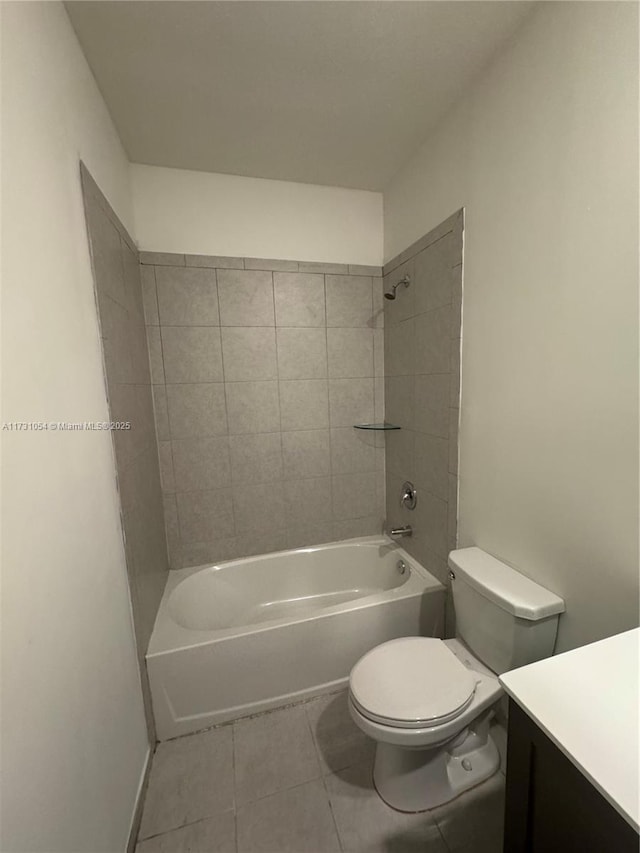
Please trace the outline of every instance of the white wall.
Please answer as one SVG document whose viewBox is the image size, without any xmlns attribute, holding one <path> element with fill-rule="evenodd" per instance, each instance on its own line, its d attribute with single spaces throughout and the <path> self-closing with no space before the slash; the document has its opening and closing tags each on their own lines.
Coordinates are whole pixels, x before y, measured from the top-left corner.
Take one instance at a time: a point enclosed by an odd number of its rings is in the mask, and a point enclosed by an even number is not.
<svg viewBox="0 0 640 853">
<path fill-rule="evenodd" d="M 382 193 L 132 164 L 131 169 L 137 239 L 142 250 L 154 251 L 373 265 L 382 263 Z"/>
<path fill-rule="evenodd" d="M 397 175 L 385 193 L 385 257 L 389 259 L 460 206 L 466 207 L 459 530 L 462 545 L 476 544 L 515 565 L 566 599 L 567 611 L 560 624 L 559 649 L 567 649 L 631 627 L 638 619 L 638 7 L 632 3 L 543 3 L 418 155 Z"/>
<path fill-rule="evenodd" d="M 148 747 L 131 619 L 110 436 L 101 432 L 3 432 L 3 479 L 2 850 L 16 851 L 124 851 Z M 82 203 L 78 160 L 82 157 L 125 223 L 132 225 L 126 158 L 61 3 L 2 3 L 2 144 L 3 421 L 108 420 L 96 314 Z"/>
</svg>

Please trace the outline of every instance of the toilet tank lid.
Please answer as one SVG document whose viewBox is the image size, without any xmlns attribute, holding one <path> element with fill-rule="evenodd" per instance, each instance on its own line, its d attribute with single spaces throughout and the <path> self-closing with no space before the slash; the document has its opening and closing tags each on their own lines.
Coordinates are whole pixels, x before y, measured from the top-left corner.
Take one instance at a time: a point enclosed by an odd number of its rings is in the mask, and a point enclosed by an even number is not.
<svg viewBox="0 0 640 853">
<path fill-rule="evenodd" d="M 477 547 L 470 547 L 450 552 L 448 562 L 452 570 L 473 588 L 507 612 L 524 619 L 536 621 L 565 611 L 564 600 L 511 567 Z"/>
</svg>

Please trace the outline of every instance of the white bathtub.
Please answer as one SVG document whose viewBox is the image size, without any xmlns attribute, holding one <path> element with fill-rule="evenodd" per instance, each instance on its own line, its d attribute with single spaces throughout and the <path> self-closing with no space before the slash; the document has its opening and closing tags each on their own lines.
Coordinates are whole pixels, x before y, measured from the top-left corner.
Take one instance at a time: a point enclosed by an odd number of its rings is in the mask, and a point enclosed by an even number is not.
<svg viewBox="0 0 640 853">
<path fill-rule="evenodd" d="M 170 572 L 149 646 L 147 664 L 158 736 L 160 741 L 346 686 L 352 665 L 369 649 L 386 640 L 409 635 L 443 636 L 445 588 L 393 541 L 377 536 Z M 407 566 L 403 575 L 398 569 L 399 559 Z"/>
</svg>

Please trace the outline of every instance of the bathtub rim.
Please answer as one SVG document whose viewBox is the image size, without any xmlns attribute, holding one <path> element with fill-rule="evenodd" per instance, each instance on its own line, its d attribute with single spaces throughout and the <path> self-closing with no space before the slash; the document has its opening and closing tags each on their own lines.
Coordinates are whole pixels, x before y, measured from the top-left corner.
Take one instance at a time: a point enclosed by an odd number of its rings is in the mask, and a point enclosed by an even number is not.
<svg viewBox="0 0 640 853">
<path fill-rule="evenodd" d="M 170 570 L 162 596 L 146 655 L 147 659 L 157 658 L 180 651 L 230 640 L 242 636 L 274 630 L 286 625 L 326 618 L 332 615 L 379 605 L 383 601 L 397 601 L 417 595 L 422 591 L 447 590 L 443 584 L 395 541 L 383 534 L 366 536 L 271 552 L 175 570 Z M 401 585 L 390 590 L 384 590 L 330 607 L 319 609 L 303 616 L 293 617 L 282 617 L 251 624 L 220 629 L 202 630 L 187 629 L 177 624 L 169 614 L 168 603 L 171 593 L 182 581 L 195 574 L 207 569 L 229 567 L 253 561 L 258 562 L 287 554 L 310 553 L 322 550 L 330 550 L 348 545 L 374 545 L 387 546 L 405 562 L 410 571 L 410 577 Z"/>
</svg>

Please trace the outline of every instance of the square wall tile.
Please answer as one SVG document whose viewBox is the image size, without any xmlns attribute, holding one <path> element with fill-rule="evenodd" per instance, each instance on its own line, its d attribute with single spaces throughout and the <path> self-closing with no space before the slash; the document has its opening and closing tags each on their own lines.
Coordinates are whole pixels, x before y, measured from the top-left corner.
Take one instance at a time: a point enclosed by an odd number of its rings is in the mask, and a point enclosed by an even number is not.
<svg viewBox="0 0 640 853">
<path fill-rule="evenodd" d="M 238 327 L 247 326 L 274 326 L 273 280 L 271 271 L 219 270 L 217 274 L 221 325 Z"/>
<path fill-rule="evenodd" d="M 404 429 L 412 429 L 414 424 L 415 400 L 415 377 L 411 375 L 392 377 L 385 377 L 384 389 L 385 407 L 385 420 Z"/>
<path fill-rule="evenodd" d="M 331 521 L 332 517 L 331 500 L 331 479 L 327 477 L 287 481 L 285 493 L 287 520 L 289 525 L 299 524 L 308 525 Z"/>
<path fill-rule="evenodd" d="M 338 541 L 372 535 L 380 535 L 383 531 L 384 512 L 373 516 L 364 518 L 348 519 L 333 522 L 333 540 Z"/>
<path fill-rule="evenodd" d="M 331 428 L 331 465 L 333 471 L 343 474 L 369 472 L 374 471 L 376 466 L 376 459 L 375 436 L 367 431 L 357 430 L 352 427 Z"/>
<path fill-rule="evenodd" d="M 181 536 L 184 542 L 206 542 L 233 536 L 234 532 L 234 523 L 232 494 L 230 489 L 223 490 L 199 491 L 177 494 L 176 499 Z"/>
<path fill-rule="evenodd" d="M 449 443 L 448 439 L 422 433 L 416 433 L 414 451 L 414 471 L 415 483 L 418 488 L 423 489 L 443 500 L 447 500 L 448 488 L 448 471 Z"/>
<path fill-rule="evenodd" d="M 327 328 L 328 372 L 330 378 L 340 378 L 373 377 L 373 332 L 368 329 Z"/>
<path fill-rule="evenodd" d="M 384 340 L 384 355 L 385 375 L 392 376 L 412 375 L 416 373 L 416 364 L 415 355 L 416 349 L 415 318 L 410 318 L 385 329 Z"/>
<path fill-rule="evenodd" d="M 141 385 L 149 385 L 151 381 L 147 336 L 146 332 L 148 327 L 145 328 L 142 324 L 137 322 L 135 315 L 130 315 L 130 321 L 128 327 L 127 333 L 129 337 L 130 351 L 132 362 L 132 378 L 135 383 Z"/>
<path fill-rule="evenodd" d="M 415 267 L 415 311 L 419 314 L 451 303 L 452 299 L 452 247 L 451 234 L 447 234 L 419 253 L 414 259 Z"/>
<path fill-rule="evenodd" d="M 179 564 L 175 568 L 184 568 L 216 563 L 225 560 L 233 559 L 238 556 L 238 545 L 236 537 L 223 536 L 208 542 L 191 542 L 183 541 L 180 548 Z M 192 493 L 196 494 L 206 494 L 204 493 Z"/>
<path fill-rule="evenodd" d="M 326 330 L 322 328 L 278 328 L 277 333 L 278 370 L 279 380 L 307 379 L 325 378 L 327 374 L 327 361 Z"/>
<path fill-rule="evenodd" d="M 434 375 L 419 375 L 415 377 L 415 427 L 416 431 L 446 438 L 449 432 L 449 374 L 436 374 Z"/>
<path fill-rule="evenodd" d="M 384 328 L 384 305 L 388 300 L 384 299 L 384 280 L 381 278 L 372 278 L 372 285 L 373 309 L 373 326 L 376 328 Z"/>
<path fill-rule="evenodd" d="M 327 327 L 373 327 L 372 279 L 368 277 L 354 276 L 342 276 L 326 275 Z"/>
<path fill-rule="evenodd" d="M 164 384 L 165 380 L 162 345 L 160 328 L 156 326 L 152 327 L 147 327 L 147 344 L 149 352 L 149 361 L 151 382 L 156 385 L 160 385 Z"/>
<path fill-rule="evenodd" d="M 219 326 L 218 302 L 215 271 L 211 270 L 181 267 L 160 267 L 156 267 L 156 282 L 159 316 L 161 325 L 182 326 Z"/>
<path fill-rule="evenodd" d="M 231 474 L 228 441 L 227 436 L 214 436 L 210 437 L 172 440 L 176 491 L 184 491 L 218 489 L 231 484 Z"/>
<path fill-rule="evenodd" d="M 280 433 L 263 433 L 252 435 L 231 435 L 229 441 L 230 447 L 232 480 L 234 484 L 255 483 L 253 484 L 272 483 L 281 480 L 283 475 L 283 457 Z"/>
<path fill-rule="evenodd" d="M 286 327 L 321 327 L 325 325 L 325 305 L 324 276 L 310 273 L 274 273 L 274 287 L 276 318 L 276 325 Z"/>
<path fill-rule="evenodd" d="M 234 512 L 236 530 L 238 534 L 248 531 L 262 531 L 285 530 L 285 510 L 284 497 L 280 488 L 274 489 L 273 484 L 243 484 L 233 486 Z"/>
<path fill-rule="evenodd" d="M 103 346 L 106 374 L 110 383 L 126 384 L 134 382 L 136 366 L 134 363 L 133 350 L 130 332 L 129 314 L 126 308 L 108 296 L 102 296 L 99 301 L 100 311 L 101 335 L 103 339 Z"/>
<path fill-rule="evenodd" d="M 151 266 L 140 266 L 141 286 L 142 292 L 144 316 L 146 325 L 159 325 L 159 316 L 156 289 L 155 272 L 155 267 Z"/>
<path fill-rule="evenodd" d="M 253 328 L 225 327 L 221 329 L 225 380 L 229 382 L 236 381 L 248 381 L 277 379 L 275 332 L 274 328 L 258 327 Z"/>
<path fill-rule="evenodd" d="M 220 332 L 218 327 L 201 327 L 163 326 L 161 331 L 166 383 L 220 382 L 223 378 Z"/>
<path fill-rule="evenodd" d="M 334 535 L 333 524 L 328 521 L 317 524 L 306 524 L 294 523 L 287 531 L 287 536 L 286 549 L 296 549 L 334 541 L 337 537 Z"/>
<path fill-rule="evenodd" d="M 227 433 L 227 422 L 224 383 L 197 383 L 195 384 L 171 384 L 166 386 L 169 419 L 172 438 L 201 437 Z"/>
<path fill-rule="evenodd" d="M 385 415 L 385 386 L 384 377 L 374 377 L 374 422 L 383 422 L 388 419 Z M 382 435 L 380 438 L 382 443 L 384 438 Z"/>
<path fill-rule="evenodd" d="M 452 338 L 450 344 L 450 406 L 456 408 L 460 407 L 461 371 L 461 340 L 458 338 Z"/>
<path fill-rule="evenodd" d="M 170 555 L 176 551 L 180 541 L 180 536 L 177 505 L 176 498 L 174 493 L 163 494 L 163 506 L 167 543 Z"/>
<path fill-rule="evenodd" d="M 459 451 L 458 442 L 459 416 L 460 410 L 453 408 L 449 410 L 449 473 L 458 474 L 458 463 Z"/>
<path fill-rule="evenodd" d="M 461 336 L 463 297 L 463 266 L 460 264 L 453 267 L 451 271 L 452 281 L 451 321 L 451 338 L 460 338 Z"/>
<path fill-rule="evenodd" d="M 287 544 L 287 539 L 285 530 L 275 530 L 269 529 L 265 531 L 257 531 L 253 530 L 240 532 L 236 538 L 237 557 L 258 555 L 273 552 L 286 550 Z"/>
<path fill-rule="evenodd" d="M 391 431 L 385 435 L 385 463 L 388 470 L 395 472 L 397 475 L 405 479 L 413 479 L 415 468 L 414 452 L 415 434 L 412 430 L 405 428 L 395 431 Z"/>
<path fill-rule="evenodd" d="M 166 385 L 152 385 L 153 403 L 155 422 L 158 440 L 166 440 L 171 437 L 170 432 L 168 416 L 168 410 L 166 389 Z"/>
<path fill-rule="evenodd" d="M 173 465 L 172 450 L 170 441 L 159 441 L 158 448 L 160 468 L 160 475 L 163 493 L 170 493 L 175 492 L 175 481 Z"/>
<path fill-rule="evenodd" d="M 293 261 L 281 259 L 244 258 L 244 268 L 248 270 L 256 269 L 257 270 L 265 270 L 287 272 L 297 272 L 299 265 L 298 261 Z"/>
<path fill-rule="evenodd" d="M 87 207 L 86 214 L 91 246 L 91 256 L 97 292 L 101 295 L 108 295 L 122 306 L 126 308 L 126 301 L 120 237 L 116 229 L 106 214 L 97 203 L 92 201 Z"/>
<path fill-rule="evenodd" d="M 449 474 L 449 490 L 447 503 L 448 505 L 448 550 L 452 550 L 456 548 L 457 544 L 457 525 L 458 503 L 458 479 L 456 475 Z"/>
<path fill-rule="evenodd" d="M 245 268 L 244 259 L 235 257 L 223 256 L 199 255 L 193 255 L 187 254 L 185 257 L 187 267 L 199 267 L 221 269 L 239 269 L 241 270 Z"/>
<path fill-rule="evenodd" d="M 374 357 L 374 377 L 384 377 L 384 329 L 380 328 L 373 329 Z"/>
<path fill-rule="evenodd" d="M 362 474 L 334 475 L 332 479 L 332 489 L 333 515 L 334 519 L 339 521 L 344 519 L 371 516 L 376 513 L 376 479 L 374 473 L 366 473 Z"/>
<path fill-rule="evenodd" d="M 422 541 L 429 551 L 445 561 L 448 555 L 448 508 L 446 500 L 441 500 L 425 491 L 421 491 L 416 508 L 412 514 L 415 518 L 414 531 L 414 544 L 419 545 Z"/>
<path fill-rule="evenodd" d="M 415 317 L 415 354 L 414 371 L 419 374 L 427 374 L 448 373 L 450 369 L 450 306 L 444 306 Z"/>
<path fill-rule="evenodd" d="M 328 403 L 328 381 L 324 380 L 299 380 L 283 381 L 279 382 L 280 396 L 280 403 L 282 430 L 300 430 L 324 428 L 329 426 Z"/>
<path fill-rule="evenodd" d="M 331 427 L 353 426 L 355 424 L 372 422 L 374 411 L 374 388 L 373 379 L 361 378 L 357 379 L 330 379 L 329 386 L 330 421 Z"/>
<path fill-rule="evenodd" d="M 261 381 L 257 382 L 227 382 L 225 386 L 229 429 L 229 434 L 237 434 L 275 432 L 280 431 L 280 409 L 278 393 L 278 383 L 274 381 Z"/>
<path fill-rule="evenodd" d="M 299 262 L 299 272 L 311 273 L 334 274 L 342 275 L 344 274 L 348 274 L 349 268 L 347 264 L 336 264 L 317 262 L 301 262 Z"/>
<path fill-rule="evenodd" d="M 331 470 L 330 453 L 329 430 L 310 430 L 286 432 L 282 433 L 282 449 L 284 464 L 284 479 L 299 479 L 329 475 Z"/>
<path fill-rule="evenodd" d="M 185 266 L 185 255 L 177 253 L 143 251 L 139 252 L 140 264 L 150 265 L 173 266 Z"/>
</svg>

